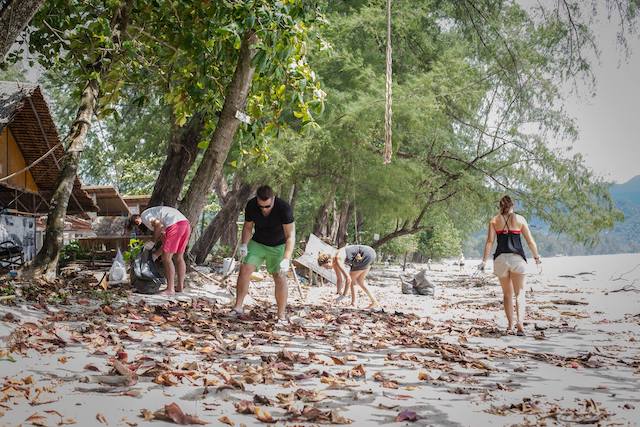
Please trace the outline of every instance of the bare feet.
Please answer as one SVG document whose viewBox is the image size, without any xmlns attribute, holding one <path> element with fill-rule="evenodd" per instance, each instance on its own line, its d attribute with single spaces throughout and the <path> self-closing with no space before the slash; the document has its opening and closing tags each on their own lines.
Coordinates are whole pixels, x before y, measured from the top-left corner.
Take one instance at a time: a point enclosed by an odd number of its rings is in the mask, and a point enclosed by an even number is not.
<svg viewBox="0 0 640 427">
<path fill-rule="evenodd" d="M 517 335 L 520 336 L 525 336 L 524 327 L 522 324 L 518 324 L 517 327 Z"/>
<path fill-rule="evenodd" d="M 175 291 L 171 290 L 166 290 L 162 292 L 161 291 L 160 295 L 167 296 L 171 296 L 175 295 Z"/>
</svg>

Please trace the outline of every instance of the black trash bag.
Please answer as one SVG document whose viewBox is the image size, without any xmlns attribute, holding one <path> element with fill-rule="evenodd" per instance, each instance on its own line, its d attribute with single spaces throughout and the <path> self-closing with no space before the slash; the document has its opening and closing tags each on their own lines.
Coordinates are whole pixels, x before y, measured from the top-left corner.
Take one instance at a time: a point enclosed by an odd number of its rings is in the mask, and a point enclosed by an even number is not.
<svg viewBox="0 0 640 427">
<path fill-rule="evenodd" d="M 425 270 L 421 269 L 414 277 L 412 281 L 413 287 L 417 294 L 421 295 L 432 296 L 434 295 L 435 286 L 428 278 Z"/>
<path fill-rule="evenodd" d="M 136 293 L 147 294 L 154 294 L 158 293 L 161 287 L 166 284 L 166 280 L 163 275 L 162 271 L 158 267 L 152 258 L 152 250 L 143 249 L 139 255 L 133 259 L 131 269 L 131 284 Z"/>
</svg>

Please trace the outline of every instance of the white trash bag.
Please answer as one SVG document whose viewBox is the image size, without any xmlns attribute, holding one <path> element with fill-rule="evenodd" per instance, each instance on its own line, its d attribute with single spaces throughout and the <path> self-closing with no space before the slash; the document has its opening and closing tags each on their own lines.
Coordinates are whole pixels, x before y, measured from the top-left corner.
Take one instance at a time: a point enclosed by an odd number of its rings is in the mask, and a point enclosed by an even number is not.
<svg viewBox="0 0 640 427">
<path fill-rule="evenodd" d="M 120 284 L 126 282 L 127 280 L 126 268 L 123 256 L 119 248 L 115 257 L 112 265 L 109 271 L 108 279 L 110 284 Z"/>
<path fill-rule="evenodd" d="M 224 275 L 228 275 L 234 270 L 236 263 L 234 258 L 224 258 L 223 260 L 223 264 L 221 274 Z"/>
</svg>

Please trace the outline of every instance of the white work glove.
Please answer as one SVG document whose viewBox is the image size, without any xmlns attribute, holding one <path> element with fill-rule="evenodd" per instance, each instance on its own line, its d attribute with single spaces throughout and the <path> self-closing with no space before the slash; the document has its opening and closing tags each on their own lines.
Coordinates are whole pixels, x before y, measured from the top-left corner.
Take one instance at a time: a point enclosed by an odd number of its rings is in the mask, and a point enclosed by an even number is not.
<svg viewBox="0 0 640 427">
<path fill-rule="evenodd" d="M 147 250 L 152 250 L 154 248 L 155 244 L 155 242 L 151 241 L 149 241 L 144 244 L 144 249 Z"/>
<path fill-rule="evenodd" d="M 243 259 L 247 256 L 248 252 L 248 249 L 247 244 L 241 244 L 238 251 L 240 259 L 242 260 Z"/>
<path fill-rule="evenodd" d="M 289 259 L 285 258 L 280 262 L 280 272 L 285 273 L 286 273 L 289 271 L 290 267 L 290 263 Z"/>
<path fill-rule="evenodd" d="M 477 269 L 481 271 L 485 271 L 486 263 L 487 262 L 483 261 L 477 266 Z"/>
</svg>

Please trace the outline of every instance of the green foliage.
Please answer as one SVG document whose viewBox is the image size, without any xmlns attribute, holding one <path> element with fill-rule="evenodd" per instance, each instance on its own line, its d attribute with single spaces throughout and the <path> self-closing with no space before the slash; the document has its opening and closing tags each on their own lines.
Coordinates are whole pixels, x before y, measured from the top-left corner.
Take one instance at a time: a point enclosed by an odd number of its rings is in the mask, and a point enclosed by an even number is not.
<svg viewBox="0 0 640 427">
<path fill-rule="evenodd" d="M 187 0 L 131 1 L 127 33 L 111 34 L 108 18 L 124 3 L 120 1 L 103 2 L 98 0 L 63 2 L 54 0 L 46 4 L 33 21 L 34 30 L 29 48 L 46 71 L 48 91 L 54 96 L 59 125 L 66 127 L 73 119 L 76 106 L 74 102 L 87 79 L 98 79 L 101 85 L 101 95 L 97 113 L 100 122 L 89 136 L 80 171 L 84 181 L 95 184 L 115 183 L 122 193 L 142 193 L 150 191 L 165 155 L 171 131 L 184 125 L 197 112 L 205 116 L 205 128 L 199 148 L 205 149 L 214 130 L 236 65 L 242 39 L 254 34 L 257 38 L 254 64 L 256 68 L 246 109 L 252 120 L 251 125 L 242 125 L 238 135 L 241 156 L 267 159 L 269 147 L 289 124 L 299 127 L 314 121 L 313 110 L 321 111 L 324 97 L 317 76 L 306 61 L 314 25 L 323 21 L 316 6 L 308 2 L 293 0 L 278 2 L 259 0 L 244 2 L 210 2 L 205 6 Z M 109 72 L 98 76 L 93 69 L 97 61 L 109 61 Z"/>
<path fill-rule="evenodd" d="M 128 247 L 129 249 L 123 253 L 123 258 L 126 263 L 129 263 L 137 257 L 142 251 L 144 247 L 145 242 L 139 239 L 132 238 L 129 242 Z"/>
<path fill-rule="evenodd" d="M 392 240 L 386 243 L 380 247 L 380 252 L 388 255 L 397 256 L 414 253 L 418 250 L 419 244 L 417 235 L 406 235 Z"/>
<path fill-rule="evenodd" d="M 0 284 L 0 296 L 9 296 L 14 295 L 16 294 L 16 290 L 15 286 L 13 282 L 8 280 L 4 280 L 2 284 Z"/>
<path fill-rule="evenodd" d="M 327 95 L 324 115 L 316 120 L 321 128 L 291 142 L 307 146 L 305 161 L 297 161 L 295 178 L 306 177 L 300 197 L 311 199 L 299 204 L 297 216 L 305 221 L 298 229 L 310 230 L 319 207 L 329 194 L 340 205 L 343 200 L 354 200 L 365 241 L 374 233 L 402 236 L 431 229 L 435 234 L 434 209 L 447 211 L 446 221 L 437 232 L 447 234 L 454 225 L 460 234 L 451 239 L 451 247 L 442 247 L 443 236 L 438 236 L 427 249 L 440 257 L 459 250 L 461 236 L 475 231 L 491 215 L 500 196 L 506 192 L 520 200 L 523 211 L 548 221 L 554 231 L 563 233 L 583 243 L 591 243 L 601 231 L 612 227 L 621 217 L 609 197 L 604 182 L 592 174 L 581 159 L 553 149 L 544 142 L 550 137 L 576 138 L 574 123 L 560 108 L 559 85 L 572 78 L 589 77 L 589 64 L 584 61 L 583 50 L 590 48 L 583 42 L 578 50 L 572 50 L 566 38 L 581 43 L 589 36 L 589 29 L 583 26 L 574 31 L 563 9 L 548 19 L 540 19 L 539 9 L 525 10 L 517 3 L 489 1 L 436 1 L 416 2 L 399 0 L 393 3 L 394 58 L 393 115 L 394 161 L 389 165 L 382 165 L 384 98 L 385 2 L 328 3 L 322 35 L 327 49 L 313 50 L 310 62 L 318 72 Z"/>
<path fill-rule="evenodd" d="M 100 287 L 90 289 L 88 297 L 95 299 L 99 301 L 101 306 L 110 306 L 120 298 L 123 297 L 114 292 L 109 290 L 105 290 Z"/>
<path fill-rule="evenodd" d="M 387 244 L 387 251 L 396 251 L 413 239 L 406 236 L 422 232 L 419 248 L 431 257 L 457 255 L 461 238 L 484 226 L 504 192 L 516 197 L 524 214 L 548 221 L 552 233 L 563 233 L 582 243 L 594 244 L 601 233 L 623 218 L 610 199 L 607 184 L 585 167 L 583 158 L 548 147 L 549 138 L 575 139 L 578 131 L 561 106 L 560 85 L 577 78 L 592 78 L 586 52 L 593 48 L 588 16 L 582 14 L 578 2 L 540 2 L 526 10 L 520 3 L 495 0 L 397 0 L 393 2 L 393 163 L 382 165 L 385 70 L 385 5 L 383 1 L 309 2 L 298 0 L 193 2 L 185 0 L 133 1 L 127 34 L 112 34 L 109 22 L 121 1 L 49 1 L 34 21 L 30 49 L 47 72 L 47 78 L 60 122 L 68 124 L 75 110 L 74 99 L 87 79 L 99 79 L 102 87 L 98 131 L 90 134 L 81 168 L 83 179 L 96 184 L 116 183 L 122 192 L 149 192 L 170 142 L 170 133 L 198 112 L 207 118 L 199 149 L 205 149 L 216 124 L 244 39 L 256 35 L 255 73 L 245 111 L 253 121 L 240 127 L 225 170 L 228 176 L 239 174 L 249 182 L 269 183 L 285 195 L 294 185 L 297 191 L 296 219 L 299 236 L 311 232 L 320 208 L 335 203 L 336 210 L 349 207 L 348 241 L 354 242 L 355 217 L 361 241 L 373 244 L 373 234 L 399 236 Z M 110 61 L 109 71 L 99 76 L 94 68 L 98 61 Z M 628 23 L 636 17 L 633 7 L 619 15 Z"/>
<path fill-rule="evenodd" d="M 80 245 L 77 241 L 71 241 L 62 248 L 60 255 L 60 260 L 61 266 L 67 265 L 71 261 L 81 259 L 85 259 L 89 256 Z"/>
<path fill-rule="evenodd" d="M 435 225 L 423 231 L 419 235 L 418 252 L 422 254 L 427 258 L 431 258 L 435 260 L 444 258 L 457 256 L 460 255 L 462 239 L 459 231 L 450 219 L 445 216 L 441 216 L 438 220 L 432 220 Z"/>
</svg>

